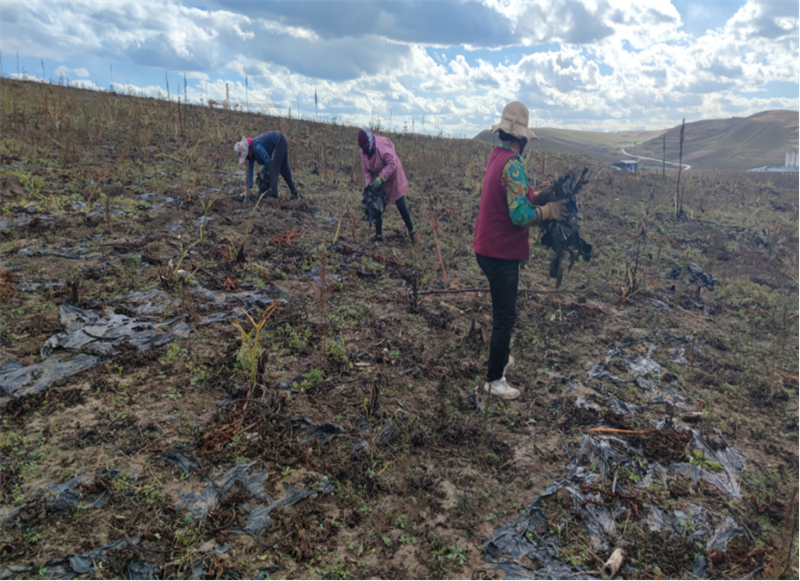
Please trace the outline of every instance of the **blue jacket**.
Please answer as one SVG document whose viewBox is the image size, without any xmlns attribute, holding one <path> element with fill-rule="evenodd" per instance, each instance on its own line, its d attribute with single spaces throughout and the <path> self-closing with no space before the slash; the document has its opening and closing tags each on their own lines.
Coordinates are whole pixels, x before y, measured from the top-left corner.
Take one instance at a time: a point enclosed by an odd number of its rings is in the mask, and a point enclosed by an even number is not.
<svg viewBox="0 0 800 581">
<path fill-rule="evenodd" d="M 254 167 L 255 160 L 265 166 L 269 163 L 272 155 L 275 149 L 281 140 L 282 134 L 280 131 L 274 130 L 262 134 L 254 138 L 250 142 L 250 151 L 253 155 L 248 158 L 247 182 L 248 188 L 253 187 Z"/>
</svg>

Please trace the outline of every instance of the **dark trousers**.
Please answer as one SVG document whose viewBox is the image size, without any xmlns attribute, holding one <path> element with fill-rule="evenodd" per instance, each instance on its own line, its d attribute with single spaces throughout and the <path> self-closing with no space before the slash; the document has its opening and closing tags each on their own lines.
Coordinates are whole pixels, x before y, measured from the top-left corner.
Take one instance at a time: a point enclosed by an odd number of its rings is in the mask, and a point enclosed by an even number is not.
<svg viewBox="0 0 800 581">
<path fill-rule="evenodd" d="M 493 323 L 486 381 L 490 382 L 502 378 L 504 368 L 508 361 L 510 347 L 511 335 L 516 321 L 516 311 L 520 261 L 491 258 L 476 254 L 477 262 L 488 279 L 492 303 Z"/>
<path fill-rule="evenodd" d="M 405 201 L 405 196 L 401 196 L 395 203 L 409 232 L 412 232 L 414 228 L 408 207 Z M 381 236 L 382 234 L 383 214 L 380 214 L 376 221 L 376 235 Z"/>
<path fill-rule="evenodd" d="M 293 196 L 297 196 L 297 191 L 294 183 L 288 158 L 288 141 L 285 135 L 281 135 L 279 143 L 275 148 L 272 155 L 269 168 L 270 184 L 270 190 L 276 198 L 278 194 L 278 175 L 283 177 Z"/>
</svg>

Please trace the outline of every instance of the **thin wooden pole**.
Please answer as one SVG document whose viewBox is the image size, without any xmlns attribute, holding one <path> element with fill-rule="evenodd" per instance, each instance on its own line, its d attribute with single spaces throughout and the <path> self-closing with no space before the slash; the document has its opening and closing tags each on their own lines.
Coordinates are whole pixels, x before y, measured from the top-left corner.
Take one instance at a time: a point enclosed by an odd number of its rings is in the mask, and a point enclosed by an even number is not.
<svg viewBox="0 0 800 581">
<path fill-rule="evenodd" d="M 685 119 L 684 117 L 681 127 L 680 134 L 679 161 L 679 171 L 678 175 L 675 199 L 675 205 L 676 217 L 680 217 L 682 210 L 682 198 L 680 194 L 680 182 L 682 170 L 682 152 L 684 139 Z"/>
</svg>

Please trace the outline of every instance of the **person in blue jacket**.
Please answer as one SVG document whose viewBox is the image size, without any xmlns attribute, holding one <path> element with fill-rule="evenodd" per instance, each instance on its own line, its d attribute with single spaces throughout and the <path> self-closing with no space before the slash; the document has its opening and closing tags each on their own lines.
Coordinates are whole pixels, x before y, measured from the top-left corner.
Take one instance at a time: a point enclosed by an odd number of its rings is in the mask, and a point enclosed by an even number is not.
<svg viewBox="0 0 800 581">
<path fill-rule="evenodd" d="M 262 134 L 254 138 L 243 137 L 241 141 L 234 144 L 234 152 L 237 156 L 240 164 L 248 160 L 247 179 L 247 185 L 248 189 L 253 187 L 254 165 L 256 161 L 269 169 L 269 189 L 267 194 L 274 198 L 278 198 L 278 175 L 282 176 L 289 187 L 293 198 L 299 197 L 293 178 L 288 158 L 288 140 L 280 131 L 274 130 Z"/>
</svg>

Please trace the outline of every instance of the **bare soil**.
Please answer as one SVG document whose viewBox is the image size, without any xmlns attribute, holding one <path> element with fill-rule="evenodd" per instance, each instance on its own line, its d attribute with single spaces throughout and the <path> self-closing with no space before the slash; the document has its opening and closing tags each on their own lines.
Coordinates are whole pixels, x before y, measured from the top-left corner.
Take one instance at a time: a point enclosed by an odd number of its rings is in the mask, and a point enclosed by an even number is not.
<svg viewBox="0 0 800 581">
<path fill-rule="evenodd" d="M 674 217 L 675 177 L 623 175 L 590 160 L 534 150 L 527 159 L 532 175 L 552 178 L 587 164 L 593 177 L 581 197 L 582 232 L 595 247 L 592 262 L 577 264 L 557 292 L 547 274 L 549 254 L 531 234 L 532 257 L 521 273 L 520 292 L 509 382 L 523 392 L 516 401 L 487 400 L 482 389 L 491 328 L 491 301 L 487 292 L 424 294 L 432 290 L 486 287 L 470 244 L 489 146 L 477 141 L 392 134 L 412 186 L 407 197 L 420 243 L 412 247 L 396 209 L 387 210 L 385 244 L 374 245 L 359 206 L 363 181 L 353 127 L 239 113 L 2 79 L 0 132 L 0 363 L 35 364 L 47 339 L 63 331 L 61 304 L 117 313 L 155 324 L 183 317 L 155 330 L 160 335 L 188 322 L 190 333 L 145 351 L 123 341 L 95 367 L 26 397 L 8 397 L 0 412 L 0 573 L 9 577 L 56 576 L 135 578 L 141 566 L 162 578 L 498 578 L 504 573 L 484 560 L 483 542 L 527 507 L 570 464 L 589 429 L 599 426 L 646 433 L 619 436 L 640 451 L 641 464 L 703 462 L 689 454 L 689 429 L 746 457 L 739 500 L 702 481 L 672 476 L 669 481 L 620 497 L 606 481 L 597 486 L 602 502 L 634 507 L 616 526 L 628 556 L 622 577 L 686 579 L 701 554 L 712 578 L 796 578 L 798 450 L 797 181 L 777 176 L 728 172 L 687 172 L 685 216 Z M 278 128 L 290 138 L 290 159 L 302 199 L 290 200 L 284 183 L 279 200 L 243 198 L 244 176 L 229 149 L 236 138 Z M 684 537 L 651 532 L 646 523 L 647 505 L 688 511 L 688 502 L 734 519 L 746 530 L 721 551 L 711 551 Z M 542 505 L 564 562 L 597 576 L 607 554 L 593 552 L 589 533 L 570 499 L 552 495 Z M 589 378 L 590 366 L 603 364 L 613 345 L 661 364 L 661 384 L 673 383 L 683 399 L 654 404 L 626 365 L 611 360 L 606 368 L 624 383 Z M 287 498 L 293 489 L 319 492 L 270 513 L 271 525 L 254 534 L 242 532 L 253 510 Z M 224 492 L 222 476 L 241 462 L 268 474 L 262 499 L 241 482 Z M 261 317 L 272 300 L 278 303 L 260 331 L 255 385 L 233 319 L 249 334 Z M 669 273 L 693 261 L 719 280 L 713 291 Z M 219 502 L 199 518 L 181 502 L 216 486 Z M 77 477 L 79 503 L 64 507 L 51 487 Z M 73 557 L 123 539 L 80 574 Z M 607 408 L 609 397 L 641 407 L 629 416 Z M 328 438 L 311 438 L 310 420 L 318 427 L 334 424 Z M 767 197 L 795 205 L 793 211 L 777 211 Z M 672 429 L 647 433 L 656 421 L 669 419 Z M 436 231 L 425 217 L 439 215 Z"/>
</svg>

